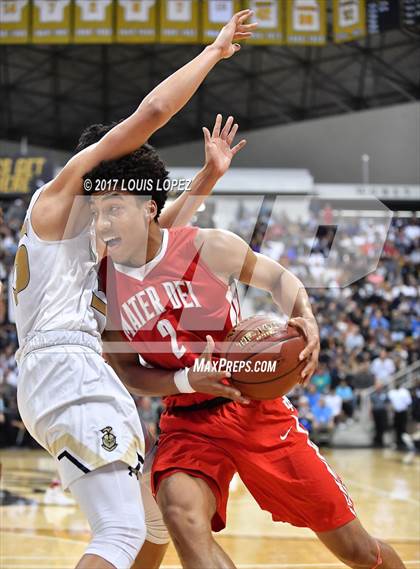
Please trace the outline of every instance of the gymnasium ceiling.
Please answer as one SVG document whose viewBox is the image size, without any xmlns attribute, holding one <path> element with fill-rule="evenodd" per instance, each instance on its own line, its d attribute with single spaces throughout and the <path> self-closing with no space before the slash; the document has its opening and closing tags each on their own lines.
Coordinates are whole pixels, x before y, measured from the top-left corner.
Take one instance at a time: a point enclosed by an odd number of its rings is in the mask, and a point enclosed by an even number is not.
<svg viewBox="0 0 420 569">
<path fill-rule="evenodd" d="M 390 31 L 358 42 L 322 47 L 245 47 L 239 55 L 218 65 L 186 108 L 152 139 L 160 147 L 201 138 L 201 126 L 211 124 L 217 112 L 233 114 L 243 130 L 265 127 L 413 101 L 420 99 L 420 38 L 401 31 Z M 0 85 L 1 91 L 0 138 L 15 140 L 27 135 L 29 143 L 64 150 L 73 150 L 82 129 L 87 125 L 96 122 L 108 122 L 122 118 L 133 112 L 143 97 L 166 76 L 188 61 L 202 49 L 198 46 L 171 46 L 167 45 L 135 46 L 112 45 L 105 46 L 0 46 Z"/>
</svg>

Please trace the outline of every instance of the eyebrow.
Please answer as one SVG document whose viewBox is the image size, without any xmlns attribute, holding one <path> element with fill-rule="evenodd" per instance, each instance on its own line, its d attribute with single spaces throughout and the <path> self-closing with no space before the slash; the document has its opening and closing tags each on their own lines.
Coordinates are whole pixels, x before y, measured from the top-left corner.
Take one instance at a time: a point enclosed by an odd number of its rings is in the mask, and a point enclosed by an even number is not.
<svg viewBox="0 0 420 569">
<path fill-rule="evenodd" d="M 107 195 L 101 196 L 103 200 L 106 200 L 114 198 L 119 199 L 123 199 L 124 196 L 115 192 L 111 192 L 113 193 L 108 193 L 106 194 Z"/>
</svg>

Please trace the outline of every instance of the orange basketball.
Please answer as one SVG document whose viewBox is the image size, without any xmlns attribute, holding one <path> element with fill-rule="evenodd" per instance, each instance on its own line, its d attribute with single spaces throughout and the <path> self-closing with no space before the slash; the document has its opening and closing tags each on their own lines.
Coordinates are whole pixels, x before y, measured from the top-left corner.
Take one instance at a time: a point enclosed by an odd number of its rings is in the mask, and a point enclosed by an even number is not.
<svg viewBox="0 0 420 569">
<path fill-rule="evenodd" d="M 298 382 L 306 362 L 299 360 L 299 355 L 306 345 L 305 338 L 296 328 L 289 326 L 274 318 L 261 315 L 249 318 L 241 322 L 229 332 L 225 340 L 227 346 L 223 357 L 227 359 L 226 369 L 231 370 L 230 382 L 245 396 L 258 400 L 273 399 L 287 394 Z"/>
</svg>

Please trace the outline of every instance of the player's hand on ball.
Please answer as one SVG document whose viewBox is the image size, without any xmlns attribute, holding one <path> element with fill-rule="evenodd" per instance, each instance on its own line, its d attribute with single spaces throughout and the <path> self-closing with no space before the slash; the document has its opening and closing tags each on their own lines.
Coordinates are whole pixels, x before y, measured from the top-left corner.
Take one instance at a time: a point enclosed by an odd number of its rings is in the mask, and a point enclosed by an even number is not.
<svg viewBox="0 0 420 569">
<path fill-rule="evenodd" d="M 240 45 L 236 43 L 232 43 L 252 37 L 252 31 L 257 27 L 258 23 L 247 24 L 243 23 L 254 13 L 250 9 L 246 9 L 234 14 L 230 21 L 224 26 L 215 40 L 212 45 L 220 51 L 220 58 L 225 59 L 230 57 L 240 50 Z"/>
<path fill-rule="evenodd" d="M 198 392 L 214 395 L 220 397 L 228 398 L 238 402 L 248 404 L 249 400 L 242 396 L 239 390 L 223 383 L 222 380 L 227 379 L 232 375 L 227 372 L 204 372 L 194 371 L 193 367 L 188 370 L 188 377 L 190 385 Z M 211 363 L 215 344 L 213 339 L 210 335 L 206 336 L 207 343 L 205 348 L 199 359 Z"/>
<path fill-rule="evenodd" d="M 307 364 L 302 371 L 301 375 L 302 379 L 301 384 L 307 384 L 317 368 L 320 349 L 320 343 L 318 327 L 314 318 L 309 318 L 297 317 L 291 319 L 288 324 L 296 328 L 302 332 L 305 337 L 307 344 L 303 351 L 300 353 L 299 357 L 300 361 L 307 360 Z"/>
<path fill-rule="evenodd" d="M 246 140 L 242 139 L 239 143 L 232 147 L 233 142 L 238 129 L 238 124 L 234 122 L 233 116 L 229 116 L 222 130 L 223 119 L 222 115 L 218 114 L 214 125 L 212 133 L 204 126 L 203 129 L 205 144 L 205 167 L 212 170 L 219 177 L 223 176 L 229 168 L 233 157 L 246 145 Z"/>
</svg>

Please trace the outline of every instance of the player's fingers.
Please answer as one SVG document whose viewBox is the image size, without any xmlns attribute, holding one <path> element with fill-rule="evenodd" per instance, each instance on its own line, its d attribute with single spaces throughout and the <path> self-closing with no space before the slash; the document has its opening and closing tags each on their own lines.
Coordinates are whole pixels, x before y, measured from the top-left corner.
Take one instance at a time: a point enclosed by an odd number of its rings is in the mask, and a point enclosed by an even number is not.
<svg viewBox="0 0 420 569">
<path fill-rule="evenodd" d="M 213 339 L 211 335 L 206 335 L 206 345 L 202 353 L 201 357 L 207 360 L 210 360 L 214 350 L 215 346 L 214 340 Z"/>
<path fill-rule="evenodd" d="M 235 123 L 232 128 L 226 140 L 230 147 L 236 135 L 237 131 L 239 127 L 237 123 Z"/>
<path fill-rule="evenodd" d="M 306 336 L 306 331 L 304 325 L 304 321 L 302 318 L 296 317 L 297 318 L 293 318 L 288 321 L 288 325 L 293 327 L 301 331 L 305 334 L 305 338 Z"/>
<path fill-rule="evenodd" d="M 253 22 L 255 23 L 245 24 L 241 24 L 237 26 L 237 32 L 248 32 L 252 31 L 258 27 L 258 22 Z"/>
<path fill-rule="evenodd" d="M 236 41 L 247 39 L 252 37 L 252 33 L 250 32 L 236 32 L 234 35 L 233 40 Z"/>
<path fill-rule="evenodd" d="M 238 12 L 233 15 L 231 21 L 233 21 L 236 23 L 242 23 L 242 22 L 254 12 L 249 9 L 245 9 L 243 10 Z"/>
<path fill-rule="evenodd" d="M 317 347 L 317 341 L 318 340 L 314 339 L 308 342 L 308 343 L 299 355 L 299 360 L 302 361 L 308 357 L 316 351 Z"/>
<path fill-rule="evenodd" d="M 205 141 L 207 143 L 211 141 L 211 136 L 210 131 L 206 128 L 208 127 L 204 127 L 202 128 L 203 132 Z"/>
<path fill-rule="evenodd" d="M 214 126 L 212 134 L 212 137 L 219 137 L 220 133 L 220 130 L 222 122 L 222 116 L 221 114 L 217 114 L 216 120 Z"/>
<path fill-rule="evenodd" d="M 234 120 L 232 116 L 229 116 L 221 132 L 221 135 L 220 135 L 223 140 L 227 140 L 226 139 L 233 123 L 233 119 Z"/>
<path fill-rule="evenodd" d="M 221 380 L 225 379 L 229 379 L 231 377 L 231 373 L 226 371 L 221 371 L 223 372 L 212 372 L 208 374 L 207 375 L 208 379 L 213 383 L 220 384 Z"/>
<path fill-rule="evenodd" d="M 235 19 L 237 25 L 243 24 L 243 22 L 249 18 L 254 12 L 252 10 L 248 9 L 237 13 L 237 14 L 234 15 L 234 19 Z"/>
<path fill-rule="evenodd" d="M 246 145 L 247 141 L 244 139 L 237 144 L 237 145 L 232 148 L 232 154 L 235 155 Z"/>
<path fill-rule="evenodd" d="M 239 390 L 236 389 L 232 387 L 226 386 L 221 384 L 218 390 L 219 395 L 223 397 L 224 397 L 237 401 L 241 400 L 242 396 Z"/>
<path fill-rule="evenodd" d="M 302 377 L 306 379 L 310 378 L 314 373 L 317 367 L 318 363 L 318 357 L 314 353 L 304 368 L 301 374 Z"/>
</svg>

